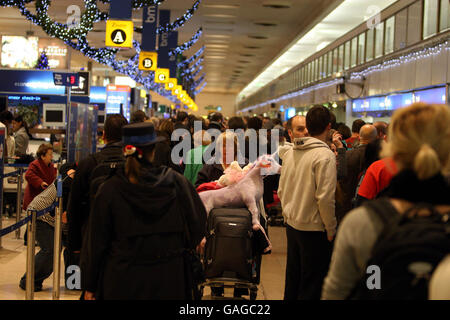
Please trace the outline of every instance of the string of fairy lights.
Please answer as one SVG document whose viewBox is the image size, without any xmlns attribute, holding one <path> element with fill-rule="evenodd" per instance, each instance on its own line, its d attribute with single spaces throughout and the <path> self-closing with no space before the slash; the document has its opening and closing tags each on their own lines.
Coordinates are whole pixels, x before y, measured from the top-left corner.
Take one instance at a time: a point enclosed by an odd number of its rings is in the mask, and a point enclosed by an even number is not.
<svg viewBox="0 0 450 320">
<path fill-rule="evenodd" d="M 50 36 L 61 40 L 73 49 L 78 51 L 87 57 L 101 64 L 109 66 L 115 71 L 128 76 L 148 89 L 156 92 L 164 96 L 175 103 L 179 100 L 169 91 L 165 90 L 165 86 L 154 82 L 154 73 L 151 72 L 144 75 L 144 72 L 139 70 L 139 63 L 140 43 L 133 40 L 133 46 L 137 54 L 128 60 L 117 60 L 118 49 L 110 48 L 96 48 L 90 45 L 87 39 L 89 32 L 93 30 L 95 23 L 108 20 L 109 14 L 101 11 L 98 7 L 96 0 L 84 0 L 85 9 L 79 19 L 79 23 L 75 26 L 59 23 L 50 18 L 48 13 L 52 0 L 0 0 L 0 7 L 17 7 L 21 13 L 26 19 L 39 26 Z M 189 10 L 181 17 L 176 20 L 172 23 L 158 27 L 157 31 L 158 33 L 174 31 L 182 27 L 185 23 L 189 21 L 200 6 L 201 0 L 197 0 Z M 169 52 L 169 56 L 179 55 L 188 50 L 199 40 L 202 34 L 202 28 L 200 28 L 189 41 L 175 48 Z M 157 5 L 161 4 L 166 0 L 133 0 L 132 5 L 133 9 L 140 9 L 146 6 Z M 203 46 L 194 56 L 178 64 L 179 69 L 188 67 L 190 63 L 196 60 L 205 51 Z M 184 74 L 190 79 L 194 78 L 192 74 L 199 64 L 195 64 L 195 68 L 189 68 L 190 73 Z M 34 2 L 35 6 L 35 15 L 27 6 Z M 99 1 L 106 4 L 111 3 L 111 0 L 101 0 Z"/>
</svg>

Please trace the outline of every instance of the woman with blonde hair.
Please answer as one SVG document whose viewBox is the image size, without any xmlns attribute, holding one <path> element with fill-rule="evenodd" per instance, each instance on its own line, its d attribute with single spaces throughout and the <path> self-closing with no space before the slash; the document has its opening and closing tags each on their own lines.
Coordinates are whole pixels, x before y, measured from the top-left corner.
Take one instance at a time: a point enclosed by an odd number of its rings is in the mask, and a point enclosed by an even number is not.
<svg viewBox="0 0 450 320">
<path fill-rule="evenodd" d="M 421 233 L 417 243 L 409 246 L 410 254 L 409 258 L 417 259 L 415 253 L 421 252 L 420 260 L 429 262 L 418 265 L 413 263 L 404 265 L 405 271 L 397 274 L 395 280 L 389 276 L 393 273 L 381 267 L 381 288 L 372 291 L 362 286 L 370 275 L 368 265 L 372 267 L 374 254 L 387 247 L 380 246 L 390 236 L 398 235 L 388 230 L 402 230 L 400 222 L 412 227 L 412 232 L 436 216 L 439 222 L 440 216 L 450 213 L 450 188 L 444 176 L 448 172 L 450 156 L 450 108 L 444 105 L 430 105 L 418 103 L 395 112 L 389 129 L 388 142 L 383 148 L 382 155 L 393 158 L 399 170 L 384 193 L 385 198 L 369 202 L 365 205 L 350 212 L 344 219 L 338 232 L 329 271 L 323 286 L 322 299 L 337 299 L 360 298 L 355 288 L 363 288 L 364 292 L 370 291 L 382 299 L 427 299 L 427 289 L 422 280 L 433 270 L 433 264 L 425 259 L 421 246 L 429 249 L 430 237 L 440 235 L 439 231 L 444 229 L 437 228 Z M 443 240 L 432 250 L 424 250 L 428 254 L 434 254 L 433 258 L 440 255 L 441 250 L 450 252 L 450 239 L 442 233 Z M 392 247 L 398 245 L 392 252 L 405 254 L 400 242 L 406 239 L 397 239 L 391 243 Z M 405 293 L 401 296 L 392 296 L 392 287 L 399 288 Z M 419 211 L 419 204 L 433 209 Z M 410 281 L 401 282 L 405 277 L 409 277 Z M 415 287 L 409 287 L 416 282 L 420 284 Z M 403 266 L 395 265 L 396 271 Z M 430 219 L 420 220 L 424 215 Z M 434 215 L 430 217 L 430 210 L 434 211 Z M 381 207 L 386 210 L 377 210 Z"/>
<path fill-rule="evenodd" d="M 206 149 L 204 159 L 206 163 L 198 173 L 197 179 L 194 186 L 198 187 L 203 184 L 218 180 L 222 176 L 224 172 L 230 165 L 233 161 L 238 161 L 240 166 L 244 167 L 248 162 L 240 151 L 240 145 L 237 137 L 234 133 L 227 131 L 218 136 L 214 145 L 215 154 L 213 158 L 207 160 L 208 154 Z"/>
</svg>

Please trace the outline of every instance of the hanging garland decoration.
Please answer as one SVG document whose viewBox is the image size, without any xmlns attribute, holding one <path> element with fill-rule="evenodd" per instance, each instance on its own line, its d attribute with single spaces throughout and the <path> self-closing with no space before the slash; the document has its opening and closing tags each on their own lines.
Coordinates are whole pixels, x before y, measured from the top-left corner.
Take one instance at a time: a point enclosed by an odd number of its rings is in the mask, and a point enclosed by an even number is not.
<svg viewBox="0 0 450 320">
<path fill-rule="evenodd" d="M 190 91 L 193 91 L 202 83 L 205 78 L 205 74 L 203 74 L 198 80 L 194 82 L 191 88 L 193 89 Z"/>
<path fill-rule="evenodd" d="M 159 26 L 157 29 L 157 34 L 173 32 L 183 26 L 187 21 L 191 19 L 193 15 L 197 10 L 202 0 L 197 0 L 191 9 L 189 10 L 181 17 L 174 22 L 168 24 L 164 26 Z"/>
<path fill-rule="evenodd" d="M 202 58 L 197 62 L 190 68 L 186 69 L 181 72 L 181 76 L 183 77 L 187 75 L 192 74 L 197 68 L 204 60 L 204 58 Z"/>
<path fill-rule="evenodd" d="M 157 5 L 158 5 L 165 1 L 166 0 L 134 0 L 132 4 L 133 9 L 140 9 L 146 6 Z M 108 4 L 112 1 L 110 0 L 99 0 L 103 3 Z"/>
<path fill-rule="evenodd" d="M 194 96 L 196 96 L 204 89 L 207 84 L 207 82 L 204 82 L 202 86 L 197 90 L 194 92 Z"/>
<path fill-rule="evenodd" d="M 193 37 L 189 41 L 178 47 L 169 52 L 169 57 L 171 56 L 180 54 L 185 51 L 189 49 L 198 41 L 201 36 L 203 32 L 202 28 L 200 27 L 199 29 Z"/>
<path fill-rule="evenodd" d="M 163 85 L 154 82 L 154 74 L 151 73 L 144 77 L 143 72 L 138 69 L 139 60 L 140 44 L 136 41 L 133 42 L 137 53 L 134 57 L 126 61 L 116 61 L 117 49 L 103 48 L 98 49 L 90 46 L 86 38 L 88 32 L 92 30 L 95 22 L 107 20 L 109 15 L 101 12 L 98 8 L 95 0 L 84 0 L 86 9 L 80 20 L 80 25 L 76 28 L 69 29 L 67 25 L 55 22 L 48 17 L 48 10 L 52 0 L 36 0 L 36 15 L 30 12 L 26 7 L 33 0 L 0 0 L 0 6 L 17 7 L 20 11 L 22 15 L 35 24 L 41 26 L 46 33 L 53 37 L 58 38 L 75 50 L 79 51 L 89 58 L 101 64 L 109 66 L 116 72 L 127 75 L 138 83 L 142 83 L 147 89 L 152 90 L 166 97 L 173 102 L 177 101 L 177 98 L 171 95 L 171 92 L 166 91 Z M 135 0 L 132 5 L 136 9 L 146 5 L 160 4 L 166 0 L 153 0 L 139 1 Z M 103 2 L 108 3 L 111 1 L 104 1 Z"/>
<path fill-rule="evenodd" d="M 190 58 L 182 62 L 178 63 L 178 68 L 184 68 L 194 61 L 203 54 L 204 50 L 205 50 L 205 46 L 204 46 L 198 51 Z"/>
<path fill-rule="evenodd" d="M 194 73 L 192 75 L 193 78 L 197 77 L 197 76 L 203 68 L 203 66 L 200 66 L 198 70 Z"/>
</svg>

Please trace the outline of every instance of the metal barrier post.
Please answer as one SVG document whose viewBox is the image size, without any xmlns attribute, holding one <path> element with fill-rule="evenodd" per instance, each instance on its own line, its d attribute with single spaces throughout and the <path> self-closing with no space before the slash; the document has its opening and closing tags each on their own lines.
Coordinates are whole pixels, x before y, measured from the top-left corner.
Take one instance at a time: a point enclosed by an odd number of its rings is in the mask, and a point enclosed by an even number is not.
<svg viewBox="0 0 450 320">
<path fill-rule="evenodd" d="M 16 222 L 17 224 L 20 220 L 22 211 L 22 186 L 23 172 L 23 168 L 19 168 L 19 171 L 17 185 L 17 194 L 16 213 Z M 16 231 L 16 239 L 20 239 L 20 229 L 19 227 Z"/>
<path fill-rule="evenodd" d="M 36 211 L 31 211 L 32 220 L 28 222 L 27 227 L 28 232 L 27 237 L 27 256 L 26 277 L 26 300 L 34 300 L 34 295 L 35 263 L 35 244 L 36 222 Z M 28 217 L 31 213 L 27 210 Z"/>
<path fill-rule="evenodd" d="M 60 296 L 60 274 L 61 264 L 60 257 L 61 249 L 62 227 L 62 213 L 63 209 L 62 204 L 62 181 L 60 175 L 58 178 L 58 196 L 57 200 L 58 202 L 58 206 L 55 211 L 55 217 L 54 240 L 54 246 L 53 277 L 53 290 L 52 294 L 53 296 L 53 300 L 59 300 Z"/>
<path fill-rule="evenodd" d="M 0 231 L 3 227 L 2 228 L 3 210 L 3 190 L 4 180 L 3 176 L 4 172 L 4 162 L 5 160 L 3 155 L 5 154 L 4 150 L 7 150 L 6 143 L 5 143 L 7 131 L 5 125 L 2 124 L 4 123 L 0 123 L 0 172 L 1 176 L 0 191 Z M 0 236 L 0 248 L 2 248 L 2 239 Z"/>
</svg>

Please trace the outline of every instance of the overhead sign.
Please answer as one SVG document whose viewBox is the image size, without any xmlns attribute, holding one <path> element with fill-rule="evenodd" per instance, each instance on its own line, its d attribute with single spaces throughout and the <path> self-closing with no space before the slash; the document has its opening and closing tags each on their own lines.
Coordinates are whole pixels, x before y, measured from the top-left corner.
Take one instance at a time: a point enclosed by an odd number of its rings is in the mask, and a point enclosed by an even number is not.
<svg viewBox="0 0 450 320">
<path fill-rule="evenodd" d="M 166 83 L 165 88 L 166 90 L 171 91 L 178 85 L 177 80 L 178 79 L 173 78 L 169 78 L 169 81 Z"/>
<path fill-rule="evenodd" d="M 44 95 L 65 95 L 65 88 L 61 86 L 55 86 L 53 76 L 53 72 L 49 71 L 27 70 L 22 70 L 4 69 L 0 71 L 0 92 L 9 93 L 41 94 Z"/>
<path fill-rule="evenodd" d="M 157 64 L 158 56 L 157 52 L 147 52 L 141 51 L 139 58 L 139 69 L 143 71 L 156 71 L 157 69 Z"/>
<path fill-rule="evenodd" d="M 170 73 L 169 69 L 157 69 L 155 73 L 155 83 L 166 83 L 168 82 L 170 77 Z"/>
<path fill-rule="evenodd" d="M 105 45 L 108 47 L 132 48 L 133 34 L 134 29 L 133 22 L 131 21 L 107 20 Z"/>
<path fill-rule="evenodd" d="M 58 73 L 54 72 L 53 74 L 54 84 L 57 86 L 62 86 L 69 87 L 78 86 L 79 84 L 79 77 L 78 73 Z"/>
<path fill-rule="evenodd" d="M 169 68 L 170 65 L 169 60 L 169 33 L 167 32 L 161 32 L 159 36 L 159 45 L 158 49 L 159 57 L 158 55 L 159 61 L 159 66 L 163 68 Z M 170 23 L 170 10 L 160 10 L 159 15 L 159 25 L 161 26 L 165 26 Z"/>
<path fill-rule="evenodd" d="M 156 50 L 156 44 L 157 34 L 156 32 L 158 20 L 158 5 L 152 5 L 147 7 L 144 7 L 143 12 L 143 23 L 142 42 L 141 46 L 142 50 L 150 52 Z"/>
<path fill-rule="evenodd" d="M 178 96 L 181 94 L 182 90 L 183 90 L 181 85 L 177 85 L 173 91 L 172 90 L 173 95 Z"/>
<path fill-rule="evenodd" d="M 88 72 L 80 72 L 78 73 L 79 81 L 78 85 L 72 86 L 71 90 L 71 94 L 73 95 L 82 96 L 89 96 L 90 92 L 90 73 Z"/>
</svg>

